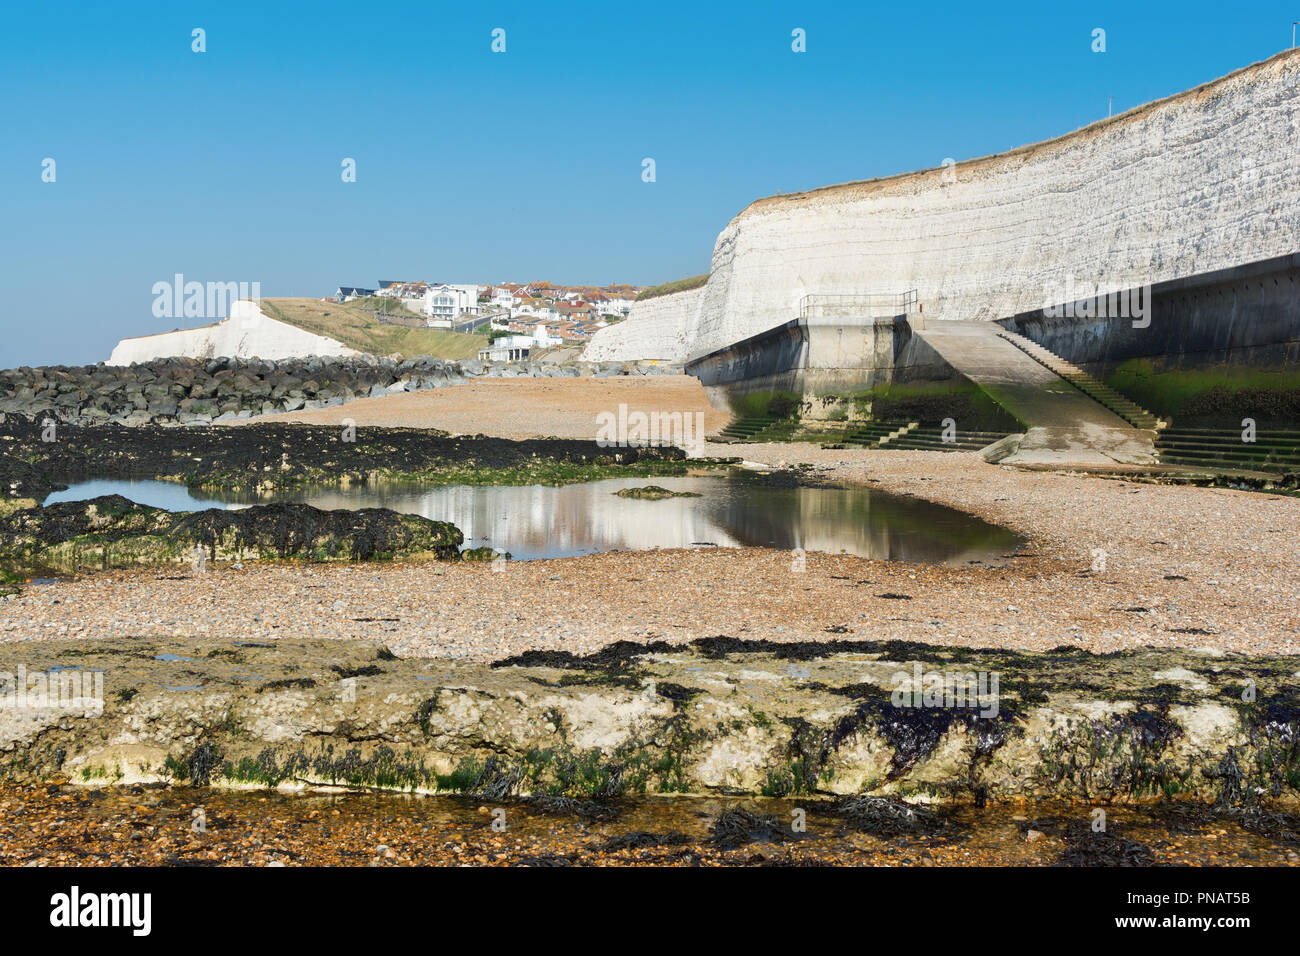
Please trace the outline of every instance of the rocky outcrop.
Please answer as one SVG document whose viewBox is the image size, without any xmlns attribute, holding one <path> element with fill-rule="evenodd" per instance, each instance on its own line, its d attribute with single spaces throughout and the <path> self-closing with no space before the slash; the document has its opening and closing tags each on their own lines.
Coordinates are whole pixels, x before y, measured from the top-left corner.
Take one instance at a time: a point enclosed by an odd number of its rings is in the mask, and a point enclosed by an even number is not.
<svg viewBox="0 0 1300 956">
<path fill-rule="evenodd" d="M 242 641 L 234 634 L 227 640 L 166 638 L 35 641 L 0 646 L 0 778 L 21 781 L 178 781 L 203 785 L 321 786 L 464 791 L 497 800 L 528 792 L 594 797 L 644 793 L 917 795 L 952 801 L 1023 798 L 1074 798 L 1099 802 L 1177 799 L 1295 802 L 1300 771 L 1294 658 L 1252 658 L 1154 650 L 1099 656 L 1064 647 L 1043 655 L 868 641 L 782 644 L 717 637 L 682 645 L 617 643 L 587 658 L 541 651 L 487 665 L 431 659 L 397 659 L 374 643 L 341 641 Z M 945 697 L 959 676 L 971 680 L 971 698 Z"/>
<path fill-rule="evenodd" d="M 1066 135 L 994 156 L 902 175 L 758 200 L 733 219 L 716 239 L 710 275 L 692 318 L 689 299 L 654 307 L 594 336 L 587 355 L 622 360 L 680 354 L 684 315 L 686 352 L 696 355 L 729 345 L 795 318 L 804 294 L 893 294 L 915 289 L 926 321 L 1005 318 L 1091 294 L 1151 284 L 1293 253 L 1300 244 L 1300 52 L 1288 51 L 1203 86 L 1138 108 Z"/>
<path fill-rule="evenodd" d="M 454 525 L 382 509 L 322 510 L 303 504 L 260 505 L 238 510 L 211 510 L 175 513 L 134 503 L 118 495 L 15 511 L 0 519 L 0 568 L 73 573 L 84 570 L 193 563 L 201 549 L 205 561 L 226 562 L 273 560 L 323 561 L 457 559 L 463 536 Z"/>
</svg>

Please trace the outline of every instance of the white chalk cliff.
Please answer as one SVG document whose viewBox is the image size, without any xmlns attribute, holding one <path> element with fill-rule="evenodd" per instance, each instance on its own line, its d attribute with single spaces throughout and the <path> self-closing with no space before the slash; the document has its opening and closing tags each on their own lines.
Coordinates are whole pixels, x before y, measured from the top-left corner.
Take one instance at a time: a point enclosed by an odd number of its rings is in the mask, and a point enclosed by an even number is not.
<svg viewBox="0 0 1300 956">
<path fill-rule="evenodd" d="M 124 339 L 114 348 L 108 361 L 109 365 L 122 366 L 164 357 L 211 358 L 215 357 L 281 359 L 310 356 L 353 356 L 361 354 L 333 339 L 312 333 L 265 315 L 254 301 L 240 300 L 233 304 L 228 318 L 208 326 Z"/>
<path fill-rule="evenodd" d="M 1064 301 L 1066 283 L 1103 293 L 1266 259 L 1300 250 L 1300 52 L 1288 51 L 1214 81 L 1057 138 L 1001 154 L 928 170 L 758 200 L 733 219 L 716 239 L 707 286 L 635 304 L 628 320 L 597 333 L 583 354 L 588 360 L 686 359 L 769 329 L 795 317 L 804 294 L 897 294 L 915 288 L 926 319 L 997 319 Z"/>
</svg>

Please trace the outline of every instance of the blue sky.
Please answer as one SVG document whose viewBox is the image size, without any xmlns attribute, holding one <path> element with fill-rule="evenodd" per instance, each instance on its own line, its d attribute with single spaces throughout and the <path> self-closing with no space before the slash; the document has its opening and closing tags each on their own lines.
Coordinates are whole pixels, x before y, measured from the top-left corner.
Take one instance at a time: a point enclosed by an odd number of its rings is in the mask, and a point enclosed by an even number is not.
<svg viewBox="0 0 1300 956">
<path fill-rule="evenodd" d="M 263 296 L 331 294 L 338 285 L 370 286 L 378 279 L 656 283 L 707 271 L 714 240 L 727 221 L 754 198 L 978 157 L 1066 132 L 1105 116 L 1110 95 L 1117 112 L 1218 77 L 1287 48 L 1297 3 L 724 3 L 486 3 L 46 2 L 7 5 L 0 42 L 0 231 L 0 366 L 102 361 L 117 339 L 195 323 L 152 316 L 153 284 L 183 272 L 188 281 L 260 281 Z M 341 182 L 343 158 L 356 159 L 357 182 Z M 205 29 L 207 52 L 191 52 L 191 30 Z M 790 50 L 794 28 L 806 30 L 807 53 Z M 1106 29 L 1106 53 L 1092 53 L 1092 30 Z M 494 28 L 506 30 L 506 52 L 490 51 Z M 40 181 L 44 158 L 56 160 L 56 182 Z M 641 181 L 644 157 L 656 161 L 656 182 Z"/>
</svg>

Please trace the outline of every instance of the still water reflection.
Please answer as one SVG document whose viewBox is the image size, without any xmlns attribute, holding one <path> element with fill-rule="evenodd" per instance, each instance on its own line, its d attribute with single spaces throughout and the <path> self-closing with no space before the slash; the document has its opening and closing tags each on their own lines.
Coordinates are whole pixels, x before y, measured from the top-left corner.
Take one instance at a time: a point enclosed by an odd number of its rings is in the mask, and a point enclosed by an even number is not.
<svg viewBox="0 0 1300 956">
<path fill-rule="evenodd" d="M 453 523 L 464 532 L 467 547 L 490 546 L 521 560 L 562 557 L 607 551 L 708 546 L 731 547 L 754 546 L 851 554 L 879 559 L 952 564 L 973 562 L 996 563 L 1022 543 L 1016 534 L 964 513 L 923 501 L 863 488 L 777 488 L 726 477 L 696 476 L 605 480 L 561 486 L 400 486 L 302 489 L 274 500 L 305 502 L 321 509 L 385 508 Z M 239 503 L 190 498 L 184 487 L 162 481 L 101 481 L 84 482 L 50 496 L 46 503 L 117 493 L 141 503 L 174 510 L 247 506 Z M 617 497 L 618 490 L 651 484 L 699 496 L 641 500 Z"/>
</svg>

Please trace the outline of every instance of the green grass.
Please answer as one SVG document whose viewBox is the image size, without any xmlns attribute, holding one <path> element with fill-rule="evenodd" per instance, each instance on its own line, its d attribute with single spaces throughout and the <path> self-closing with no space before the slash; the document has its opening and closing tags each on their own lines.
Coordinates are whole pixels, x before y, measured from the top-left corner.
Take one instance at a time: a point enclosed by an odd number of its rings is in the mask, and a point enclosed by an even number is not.
<svg viewBox="0 0 1300 956">
<path fill-rule="evenodd" d="M 271 317 L 311 332 L 332 338 L 355 350 L 380 355 L 398 354 L 404 358 L 430 356 L 448 359 L 476 358 L 479 349 L 487 347 L 488 339 L 483 335 L 458 333 L 440 329 L 410 328 L 378 322 L 366 307 L 380 308 L 379 303 L 386 301 L 389 313 L 407 316 L 414 316 L 391 301 L 373 298 L 342 304 L 304 298 L 263 299 L 260 304 L 265 313 Z"/>
<path fill-rule="evenodd" d="M 703 274 L 658 285 L 645 290 L 638 294 L 637 301 L 642 301 L 675 293 L 699 288 L 705 285 L 709 278 L 709 273 Z"/>
<path fill-rule="evenodd" d="M 362 311 L 379 311 L 405 318 L 425 318 L 419 313 L 408 309 L 401 304 L 401 300 L 393 296 L 376 296 L 357 298 L 345 304 L 346 308 Z"/>
</svg>

